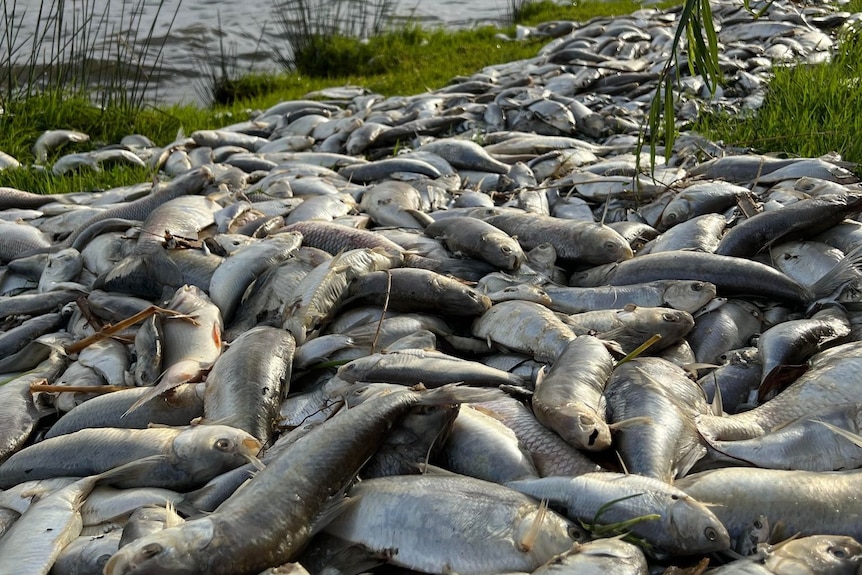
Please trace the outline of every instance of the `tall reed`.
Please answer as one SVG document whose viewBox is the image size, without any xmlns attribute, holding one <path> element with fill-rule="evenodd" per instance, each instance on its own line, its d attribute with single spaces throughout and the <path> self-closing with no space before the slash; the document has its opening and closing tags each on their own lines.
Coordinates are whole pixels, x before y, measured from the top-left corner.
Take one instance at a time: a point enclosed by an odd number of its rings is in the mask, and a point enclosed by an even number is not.
<svg viewBox="0 0 862 575">
<path fill-rule="evenodd" d="M 281 38 L 287 42 L 286 48 L 274 47 L 275 60 L 287 71 L 297 71 L 316 76 L 326 76 L 343 73 L 337 57 L 337 40 L 344 38 L 366 38 L 383 33 L 391 23 L 398 4 L 397 0 L 277 0 L 274 4 L 274 14 L 282 32 Z"/>
<path fill-rule="evenodd" d="M 133 4 L 94 0 L 41 0 L 36 7 L 29 9 L 12 0 L 0 0 L 2 31 L 0 35 L 0 103 L 47 93 L 85 93 L 91 95 L 101 107 L 116 106 L 133 109 L 143 106 L 154 75 L 161 65 L 166 33 L 157 39 L 156 28 L 166 0 L 161 0 L 151 15 L 145 18 L 145 0 L 138 0 Z M 173 25 L 181 5 L 181 0 L 169 20 L 168 29 Z M 32 31 L 25 37 L 22 30 Z"/>
</svg>

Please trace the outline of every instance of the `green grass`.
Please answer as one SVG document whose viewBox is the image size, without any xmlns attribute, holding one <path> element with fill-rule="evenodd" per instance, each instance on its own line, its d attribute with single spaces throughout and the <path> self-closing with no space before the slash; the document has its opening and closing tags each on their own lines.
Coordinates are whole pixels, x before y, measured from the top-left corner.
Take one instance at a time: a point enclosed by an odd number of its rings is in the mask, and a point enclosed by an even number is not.
<svg viewBox="0 0 862 575">
<path fill-rule="evenodd" d="M 759 152 L 780 152 L 795 156 L 814 157 L 837 151 L 844 160 L 858 164 L 862 163 L 862 116 L 859 112 L 862 107 L 862 36 L 859 31 L 847 33 L 841 37 L 838 51 L 830 63 L 777 68 L 768 86 L 763 106 L 753 113 L 733 114 L 723 112 L 704 116 L 693 128 L 713 140 L 720 140 L 729 145 L 750 147 Z M 862 2 L 857 0 L 844 9 L 848 11 L 862 11 Z"/>
<path fill-rule="evenodd" d="M 181 128 L 187 135 L 196 129 L 212 128 L 247 119 L 249 109 L 264 109 L 281 101 L 301 98 L 307 93 L 332 86 L 360 85 L 386 96 L 415 94 L 442 87 L 455 78 L 470 75 L 487 66 L 533 57 L 548 40 L 542 38 L 519 42 L 502 40 L 499 33 L 514 35 L 514 25 L 501 29 L 489 26 L 451 32 L 441 29 L 424 29 L 408 24 L 397 30 L 372 37 L 365 42 L 339 35 L 328 39 L 325 54 L 316 61 L 301 62 L 296 72 L 277 74 L 252 74 L 231 79 L 224 75 L 228 83 L 219 88 L 231 92 L 225 99 L 231 103 L 202 108 L 194 105 L 176 105 L 168 107 L 95 106 L 90 103 L 91 94 L 53 90 L 4 101 L 5 113 L 0 114 L 0 149 L 27 164 L 34 160 L 30 148 L 43 130 L 61 128 L 80 130 L 91 136 L 91 141 L 58 150 L 47 160 L 49 165 L 65 152 L 90 150 L 112 143 L 131 133 L 144 134 L 161 146 L 173 141 Z M 0 172 L 0 185 L 45 193 L 90 189 L 101 189 L 131 183 L 140 171 L 124 168 L 60 178 L 30 170 Z M 517 22 L 535 24 L 555 19 L 584 21 L 597 16 L 629 13 L 641 6 L 630 0 L 615 0 L 578 6 L 563 6 L 544 0 L 535 4 L 527 3 Z"/>
</svg>

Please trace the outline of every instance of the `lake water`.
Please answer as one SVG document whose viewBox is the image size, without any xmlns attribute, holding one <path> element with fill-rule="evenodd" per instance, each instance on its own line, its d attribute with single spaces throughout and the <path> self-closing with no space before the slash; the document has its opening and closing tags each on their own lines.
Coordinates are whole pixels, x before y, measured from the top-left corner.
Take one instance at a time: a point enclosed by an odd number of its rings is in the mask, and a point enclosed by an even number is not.
<svg viewBox="0 0 862 575">
<path fill-rule="evenodd" d="M 165 39 L 160 76 L 153 78 L 160 102 L 199 101 L 197 94 L 212 65 L 220 61 L 220 51 L 230 54 L 230 62 L 238 71 L 266 71 L 279 69 L 272 54 L 277 50 L 285 51 L 288 44 L 284 36 L 274 0 L 56 0 L 0 0 L 5 17 L 0 23 L 0 65 L 5 65 L 7 54 L 12 53 L 18 62 L 26 62 L 32 50 L 32 40 L 36 29 L 49 31 L 43 43 L 43 52 L 50 55 L 51 34 L 55 29 L 51 7 L 62 6 L 64 36 L 61 41 L 72 44 L 88 36 L 88 46 L 97 45 L 109 55 L 117 54 L 118 48 L 131 58 L 138 58 L 147 53 L 143 39 L 150 35 L 156 40 Z M 390 2 L 397 17 L 414 20 L 426 27 L 462 28 L 482 24 L 504 22 L 512 0 L 398 0 Z M 308 0 L 305 4 L 318 8 L 317 15 L 335 0 Z M 114 58 L 105 55 L 104 60 L 109 61 Z M 77 52 L 95 52 L 89 49 Z"/>
</svg>

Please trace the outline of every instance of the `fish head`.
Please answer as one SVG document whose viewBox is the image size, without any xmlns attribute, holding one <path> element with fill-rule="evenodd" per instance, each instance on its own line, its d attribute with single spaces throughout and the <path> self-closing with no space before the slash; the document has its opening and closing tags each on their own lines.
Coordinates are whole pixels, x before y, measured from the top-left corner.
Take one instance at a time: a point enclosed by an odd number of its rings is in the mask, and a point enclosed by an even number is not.
<svg viewBox="0 0 862 575">
<path fill-rule="evenodd" d="M 658 330 L 663 337 L 664 342 L 668 345 L 677 341 L 689 333 L 693 328 L 695 324 L 693 316 L 689 312 L 672 309 L 655 308 L 660 315 L 661 321 L 658 325 Z"/>
<path fill-rule="evenodd" d="M 537 286 L 525 283 L 505 287 L 501 290 L 493 292 L 487 294 L 490 300 L 494 303 L 513 300 L 529 301 L 548 306 L 552 303 L 550 296 L 543 290 Z"/>
<path fill-rule="evenodd" d="M 530 263 L 542 268 L 549 268 L 555 265 L 557 257 L 557 251 L 551 243 L 546 242 L 537 245 L 527 253 L 527 258 Z"/>
<path fill-rule="evenodd" d="M 583 545 L 577 544 L 570 553 L 580 555 L 578 566 L 582 563 L 586 565 L 592 565 L 597 568 L 602 567 L 612 570 L 620 565 L 646 565 L 646 559 L 640 548 L 633 544 L 617 538 L 606 538 L 594 539 Z"/>
<path fill-rule="evenodd" d="M 48 260 L 39 282 L 40 287 L 42 291 L 48 291 L 53 284 L 69 281 L 74 281 L 80 273 L 83 267 L 83 259 L 79 251 L 74 248 L 67 248 L 51 254 L 48 256 Z"/>
<path fill-rule="evenodd" d="M 581 259 L 587 263 L 598 264 L 605 264 L 613 262 L 619 262 L 631 259 L 634 255 L 631 247 L 627 240 L 610 227 L 603 226 L 592 241 L 588 245 L 584 245 L 582 249 Z"/>
<path fill-rule="evenodd" d="M 519 243 L 514 239 L 502 232 L 489 232 L 481 235 L 477 247 L 482 259 L 494 265 L 506 270 L 516 270 L 526 261 L 526 257 Z"/>
<path fill-rule="evenodd" d="M 618 265 L 617 263 L 608 263 L 610 264 L 599 265 L 586 270 L 574 272 L 569 281 L 569 285 L 583 287 L 593 287 L 608 284 Z"/>
<path fill-rule="evenodd" d="M 858 573 L 862 566 L 862 545 L 853 538 L 848 536 L 824 535 L 816 535 L 797 539 L 775 546 L 773 553 L 766 560 L 765 565 L 771 572 L 780 573 L 816 573 L 831 574 Z"/>
<path fill-rule="evenodd" d="M 667 511 L 669 532 L 674 543 L 664 550 L 679 554 L 699 554 L 725 550 L 730 548 L 730 537 L 728 531 L 715 514 L 703 504 L 684 494 L 675 494 L 671 496 L 673 500 Z"/>
<path fill-rule="evenodd" d="M 214 476 L 239 466 L 258 456 L 263 446 L 259 440 L 246 431 L 225 425 L 207 424 L 193 426 L 178 434 L 173 443 L 173 449 L 176 460 L 196 481 L 206 482 Z"/>
<path fill-rule="evenodd" d="M 664 294 L 664 303 L 675 309 L 692 313 L 702 308 L 709 302 L 717 296 L 717 289 L 715 284 L 709 282 L 697 281 L 675 281 L 669 285 Z"/>
<path fill-rule="evenodd" d="M 611 437 L 609 427 L 602 417 L 593 409 L 579 402 L 569 402 L 550 406 L 543 403 L 534 403 L 534 407 L 540 420 L 552 423 L 551 428 L 556 430 L 567 443 L 579 449 L 598 451 L 608 448 L 611 444 Z"/>
<path fill-rule="evenodd" d="M 681 194 L 669 202 L 662 213 L 659 225 L 659 229 L 666 230 L 681 222 L 688 220 L 691 217 L 692 209 L 690 202 L 685 196 Z"/>
<path fill-rule="evenodd" d="M 138 539 L 119 549 L 108 561 L 104 568 L 103 575 L 197 575 L 205 572 L 205 566 L 199 563 L 199 559 L 214 538 L 214 528 L 210 518 L 203 518 L 157 532 Z"/>
</svg>

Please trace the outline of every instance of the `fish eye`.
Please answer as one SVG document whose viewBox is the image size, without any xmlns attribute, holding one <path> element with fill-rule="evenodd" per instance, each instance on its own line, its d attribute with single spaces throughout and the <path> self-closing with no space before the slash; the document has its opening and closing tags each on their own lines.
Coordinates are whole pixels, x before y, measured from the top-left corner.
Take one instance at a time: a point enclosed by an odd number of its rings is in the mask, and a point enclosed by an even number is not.
<svg viewBox="0 0 862 575">
<path fill-rule="evenodd" d="M 141 548 L 140 554 L 145 558 L 149 558 L 157 555 L 162 552 L 163 549 L 161 545 L 157 543 L 151 543 Z"/>
<path fill-rule="evenodd" d="M 702 290 L 704 286 L 703 282 L 694 282 L 691 286 L 692 291 L 698 292 Z"/>
<path fill-rule="evenodd" d="M 512 252 L 512 248 L 508 246 L 505 246 L 501 247 L 501 251 L 505 254 L 508 254 Z"/>
<path fill-rule="evenodd" d="M 716 531 L 713 527 L 708 527 L 704 530 L 704 534 L 707 540 L 711 541 L 715 541 L 718 539 L 718 535 Z"/>
<path fill-rule="evenodd" d="M 568 529 L 568 536 L 572 539 L 576 540 L 580 540 L 583 536 L 582 532 L 575 526 L 570 526 Z"/>
<path fill-rule="evenodd" d="M 231 441 L 226 438 L 221 438 L 215 441 L 214 447 L 221 451 L 227 451 L 231 446 Z"/>
<path fill-rule="evenodd" d="M 608 240 L 610 241 L 605 242 L 604 247 L 609 250 L 614 250 L 618 248 L 617 243 L 612 241 Z"/>
<path fill-rule="evenodd" d="M 662 318 L 664 321 L 673 322 L 677 321 L 676 317 L 674 314 L 668 313 L 662 313 Z"/>
<path fill-rule="evenodd" d="M 672 494 L 671 497 L 672 500 L 679 500 L 679 495 L 675 494 Z"/>
<path fill-rule="evenodd" d="M 753 523 L 754 528 L 757 529 L 762 529 L 763 527 L 763 525 L 761 521 L 759 520 L 755 520 Z"/>
<path fill-rule="evenodd" d="M 664 217 L 665 221 L 671 222 L 675 221 L 678 217 L 679 216 L 675 213 L 671 212 Z"/>
<path fill-rule="evenodd" d="M 847 553 L 845 549 L 838 547 L 831 547 L 827 550 L 831 555 L 839 559 L 847 558 Z"/>
</svg>

